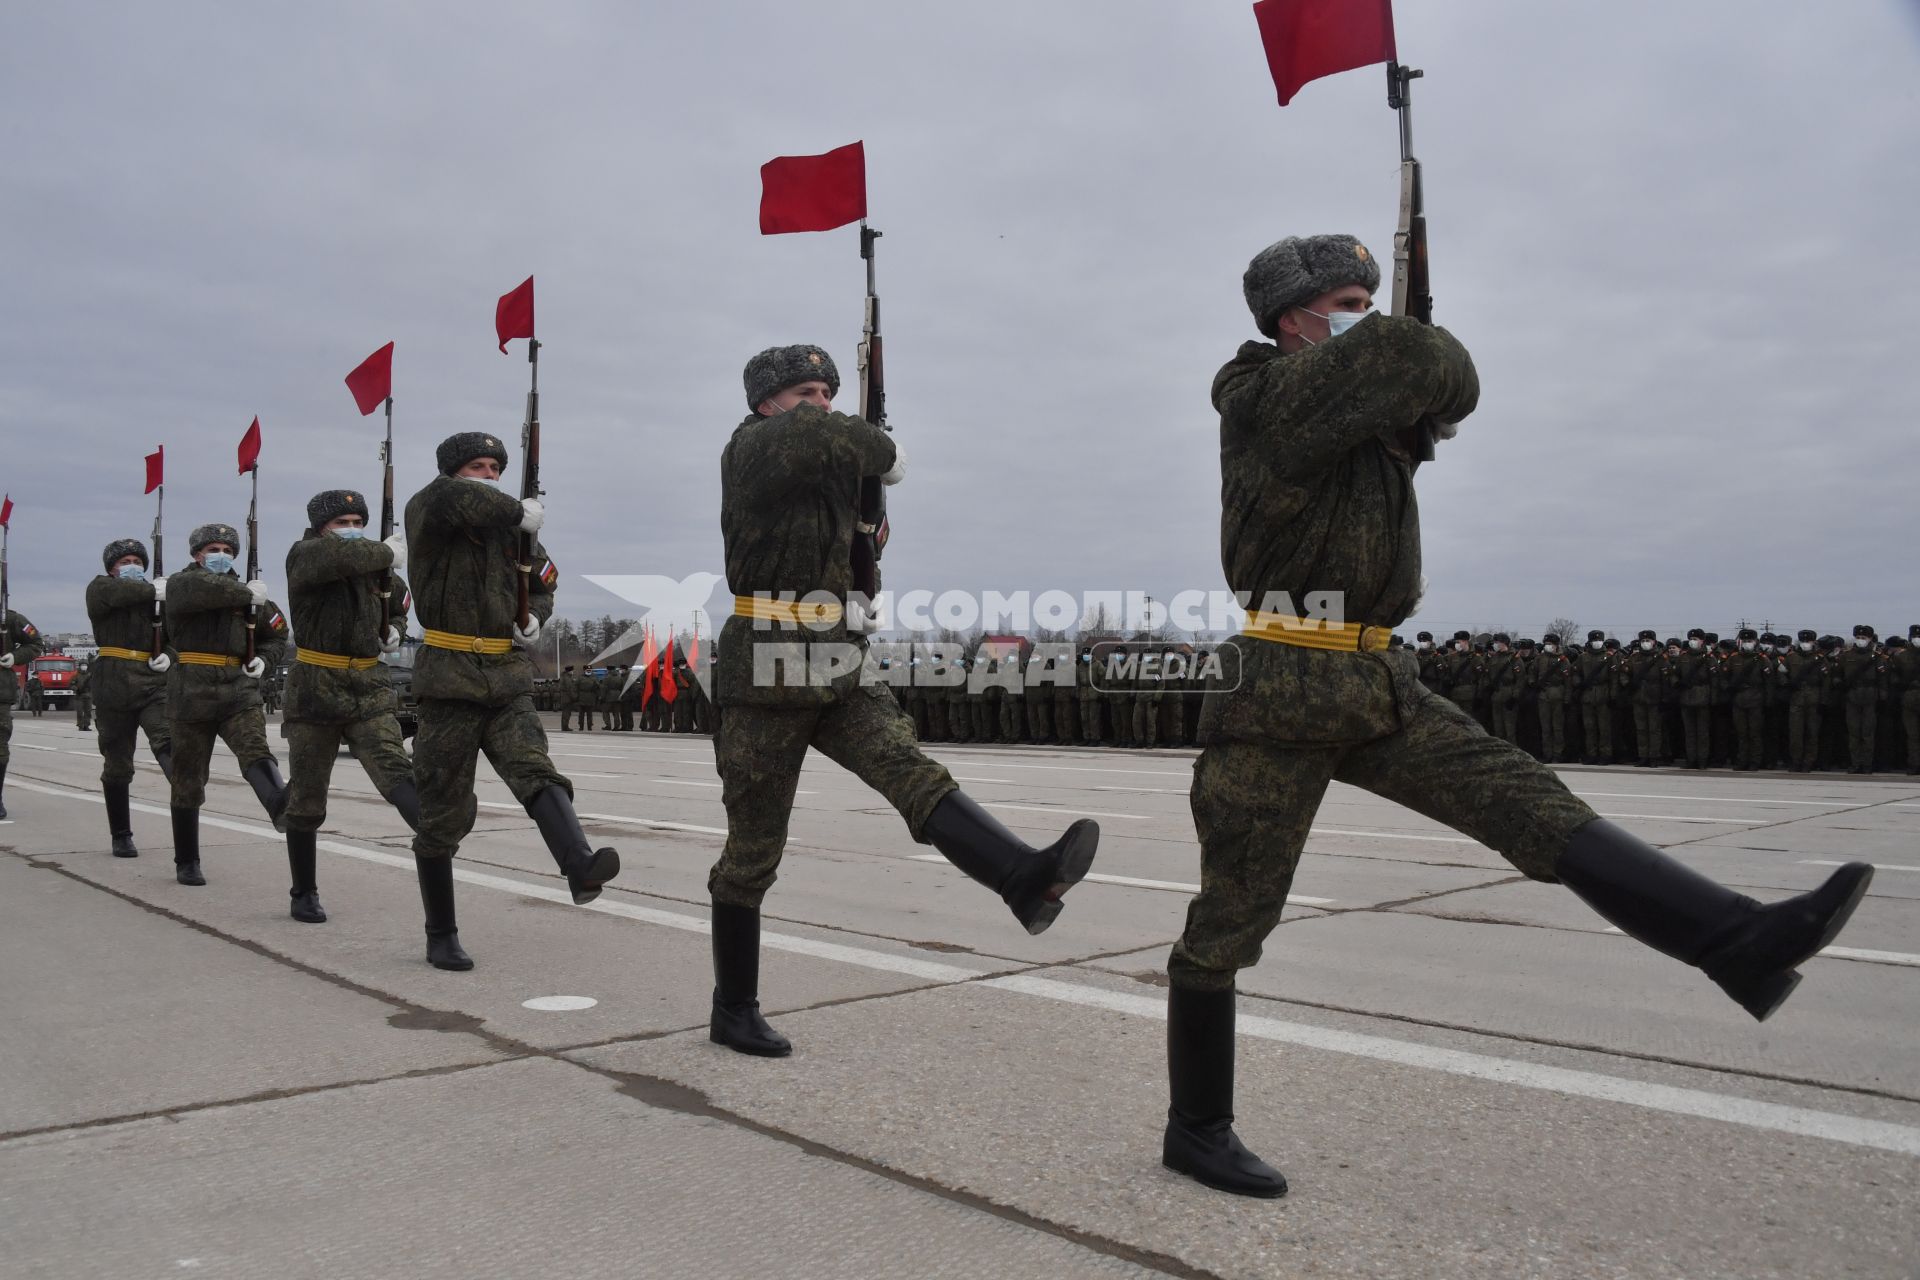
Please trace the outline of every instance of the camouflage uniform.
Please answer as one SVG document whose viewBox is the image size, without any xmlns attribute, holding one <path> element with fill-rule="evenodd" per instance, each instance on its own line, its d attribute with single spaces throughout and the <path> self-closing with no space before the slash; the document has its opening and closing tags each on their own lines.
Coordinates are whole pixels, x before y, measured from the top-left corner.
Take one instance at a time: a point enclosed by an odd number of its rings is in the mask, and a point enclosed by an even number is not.
<svg viewBox="0 0 1920 1280">
<path fill-rule="evenodd" d="M 421 808 L 420 828 L 412 844 L 419 858 L 451 858 L 472 828 L 476 815 L 475 770 L 481 751 L 523 807 L 552 786 L 572 796 L 571 783 L 548 758 L 546 733 L 531 700 L 532 660 L 522 647 L 499 653 L 460 652 L 428 644 L 417 652 L 413 680 L 419 723 L 414 745 L 414 767 Z M 416 613 L 424 629 L 496 640 L 509 638 L 517 616 L 517 531 L 522 519 L 521 501 L 481 481 L 441 474 L 416 494 L 406 504 L 405 521 Z M 533 572 L 527 574 L 529 613 L 543 623 L 551 616 L 556 570 L 536 541 Z"/>
<path fill-rule="evenodd" d="M 1920 625 L 1910 627 L 1907 643 L 1889 658 L 1888 664 L 1891 681 L 1899 691 L 1901 715 L 1906 747 L 1906 770 L 1908 774 L 1920 774 Z"/>
<path fill-rule="evenodd" d="M 1650 767 L 1664 762 L 1665 750 L 1661 707 L 1665 700 L 1666 687 L 1671 679 L 1671 668 L 1652 631 L 1642 631 L 1633 652 L 1626 659 L 1623 681 L 1630 694 L 1637 753 L 1637 765 Z"/>
<path fill-rule="evenodd" d="M 1695 629 L 1688 632 L 1689 647 L 1676 661 L 1685 764 L 1690 769 L 1706 769 L 1711 757 L 1711 730 L 1712 694 L 1717 672 L 1718 658 L 1706 647 L 1704 630 Z"/>
<path fill-rule="evenodd" d="M 1528 680 L 1528 663 L 1519 653 L 1501 647 L 1504 639 L 1496 637 L 1495 649 L 1489 661 L 1493 728 L 1494 735 L 1514 745 L 1519 745 L 1520 703 Z"/>
<path fill-rule="evenodd" d="M 1826 657 L 1815 649 L 1815 632 L 1803 629 L 1794 648 L 1784 660 L 1787 670 L 1783 678 L 1788 698 L 1788 769 L 1795 772 L 1811 772 L 1819 759 L 1822 714 L 1830 670 Z"/>
<path fill-rule="evenodd" d="M 154 621 L 154 588 L 151 582 L 127 580 L 105 573 L 93 578 L 86 589 L 86 606 L 95 641 L 103 648 L 92 687 L 98 742 L 103 762 L 101 781 L 107 787 L 130 784 L 135 775 L 133 759 L 138 736 L 143 731 L 152 754 L 170 770 L 172 732 L 166 709 L 168 676 L 149 667 L 147 659 L 110 656 L 103 651 L 110 648 L 150 656 Z"/>
<path fill-rule="evenodd" d="M 1097 745 L 1101 742 L 1104 711 L 1102 692 L 1096 687 L 1094 676 L 1095 655 L 1089 650 L 1081 654 L 1076 664 L 1077 694 L 1082 741 L 1087 745 Z"/>
<path fill-rule="evenodd" d="M 1559 637 L 1550 634 L 1545 641 L 1557 651 L 1540 653 L 1535 660 L 1531 680 L 1537 691 L 1537 714 L 1539 718 L 1543 753 L 1547 762 L 1565 762 L 1568 758 L 1566 743 L 1566 706 L 1578 698 L 1579 684 L 1578 668 L 1572 657 L 1559 649 Z"/>
<path fill-rule="evenodd" d="M 18 612 L 8 609 L 0 619 L 0 652 L 11 653 L 14 665 L 0 670 L 5 682 L 5 696 L 0 698 L 0 792 L 4 789 L 5 774 L 10 760 L 10 743 L 15 697 L 18 689 L 16 671 L 26 669 L 32 660 L 43 654 L 44 644 L 35 626 Z M 0 802 L 0 818 L 5 816 L 4 804 Z"/>
<path fill-rule="evenodd" d="M 1873 645 L 1874 635 L 1871 628 L 1861 625 L 1854 629 L 1855 644 L 1840 651 L 1837 662 L 1845 695 L 1845 717 L 1850 764 L 1849 773 L 1874 773 L 1878 707 L 1884 696 L 1888 671 L 1885 658 Z M 1857 642 L 1862 638 L 1869 641 L 1864 647 Z"/>
<path fill-rule="evenodd" d="M 575 675 L 571 666 L 566 666 L 559 678 L 556 690 L 556 697 L 561 716 L 560 731 L 565 732 L 571 731 L 570 721 L 578 703 L 578 692 L 579 678 Z"/>
<path fill-rule="evenodd" d="M 828 625 L 805 625 L 730 616 L 720 633 L 714 699 L 722 714 L 714 748 L 730 829 L 721 855 L 710 872 L 709 889 L 716 902 L 756 910 L 777 876 L 802 763 L 810 746 L 857 775 L 899 811 L 915 841 L 926 843 L 922 828 L 934 809 L 957 786 L 946 769 L 920 752 L 911 723 L 885 685 L 863 683 L 857 669 L 827 681 L 807 679 L 808 645 L 851 646 L 865 657 L 865 640 L 848 634 L 844 617 Z M 896 464 L 896 448 L 888 435 L 859 418 L 803 404 L 775 417 L 748 416 L 737 428 L 721 455 L 722 524 L 729 589 L 738 597 L 766 593 L 789 601 L 819 591 L 843 602 L 853 587 L 850 553 L 862 477 L 882 475 Z M 797 667 L 775 659 L 781 652 L 801 654 Z"/>
<path fill-rule="evenodd" d="M 342 741 L 349 747 L 382 797 L 393 804 L 403 783 L 408 789 L 403 814 L 411 807 L 413 772 L 398 722 L 390 668 L 377 662 L 387 627 L 405 631 L 409 598 L 405 582 L 395 574 L 388 597 L 381 597 L 382 583 L 394 560 L 393 550 L 380 540 L 343 538 L 329 533 L 313 533 L 291 546 L 286 559 L 287 584 L 300 655 L 287 679 L 285 726 L 291 764 L 285 824 L 291 832 L 317 832 L 325 820 L 331 775 Z M 338 669 L 311 661 L 314 654 L 346 658 L 362 667 Z"/>
<path fill-rule="evenodd" d="M 91 664 L 83 660 L 78 666 L 72 683 L 76 730 L 85 731 L 90 730 L 93 710 L 91 686 Z"/>
<path fill-rule="evenodd" d="M 1765 717 L 1767 690 L 1778 677 L 1775 657 L 1770 653 L 1745 649 L 1746 644 L 1757 644 L 1757 633 L 1744 629 L 1739 635 L 1742 648 L 1726 666 L 1726 682 L 1731 691 L 1735 737 L 1735 759 L 1732 767 L 1739 771 L 1753 771 L 1764 767 Z"/>
<path fill-rule="evenodd" d="M 231 572 L 215 574 L 195 562 L 168 576 L 164 605 L 168 646 L 178 655 L 168 673 L 167 712 L 171 722 L 174 767 L 170 804 L 179 811 L 202 808 L 216 735 L 233 751 L 245 776 L 262 764 L 278 766 L 266 738 L 260 680 L 243 674 L 249 630 L 253 633 L 255 654 L 269 672 L 283 660 L 289 628 L 283 611 L 271 600 L 260 603 L 250 628 L 248 614 L 253 601 L 245 583 Z M 272 797 L 255 782 L 256 793 L 271 815 L 279 819 L 284 796 Z M 220 664 L 200 664 L 189 660 L 195 653 L 228 660 Z"/>
<path fill-rule="evenodd" d="M 1597 816 L 1549 771 L 1515 746 L 1483 733 L 1468 714 L 1424 687 L 1412 652 L 1329 652 L 1243 636 L 1228 642 L 1241 651 L 1241 686 L 1207 693 L 1191 802 L 1202 849 L 1202 883 L 1168 967 L 1176 987 L 1230 990 L 1237 970 L 1257 962 L 1264 938 L 1277 923 L 1313 818 L 1330 780 L 1359 785 L 1473 836 L 1535 879 L 1550 881 L 1572 834 Z M 1391 628 L 1409 615 L 1420 591 L 1419 529 L 1410 462 L 1397 433 L 1425 413 L 1458 421 L 1477 403 L 1478 381 L 1466 351 L 1444 330 L 1376 314 L 1324 345 L 1288 356 L 1269 344 L 1247 343 L 1215 379 L 1212 398 L 1221 415 L 1223 558 L 1230 588 L 1257 603 L 1277 591 L 1296 601 L 1311 591 L 1344 590 L 1347 621 Z"/>
<path fill-rule="evenodd" d="M 1600 632 L 1589 632 L 1588 646 L 1578 654 L 1581 689 L 1581 709 L 1585 763 L 1607 765 L 1613 762 L 1613 737 L 1612 704 L 1619 670 L 1617 649 L 1602 639 Z"/>
</svg>

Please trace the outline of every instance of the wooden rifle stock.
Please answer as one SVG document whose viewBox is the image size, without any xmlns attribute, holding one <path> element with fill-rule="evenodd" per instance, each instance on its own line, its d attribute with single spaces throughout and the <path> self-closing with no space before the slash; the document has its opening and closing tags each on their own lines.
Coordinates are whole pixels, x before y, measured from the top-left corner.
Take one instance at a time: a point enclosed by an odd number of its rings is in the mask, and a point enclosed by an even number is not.
<svg viewBox="0 0 1920 1280">
<path fill-rule="evenodd" d="M 537 354 L 540 343 L 530 337 L 528 347 L 532 372 L 522 436 L 523 474 L 521 488 L 521 500 L 537 500 L 541 492 L 539 484 L 540 434 L 537 381 Z M 517 562 L 517 620 L 520 630 L 527 631 L 530 621 L 529 581 L 533 566 L 535 534 L 524 531 L 519 534 Z"/>
</svg>

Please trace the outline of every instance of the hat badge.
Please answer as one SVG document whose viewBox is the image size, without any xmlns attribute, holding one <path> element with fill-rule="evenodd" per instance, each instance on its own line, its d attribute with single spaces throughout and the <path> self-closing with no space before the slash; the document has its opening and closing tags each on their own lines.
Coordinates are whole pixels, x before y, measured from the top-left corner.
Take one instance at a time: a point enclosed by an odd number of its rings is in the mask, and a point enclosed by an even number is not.
<svg viewBox="0 0 1920 1280">
<path fill-rule="evenodd" d="M 1370 256 L 1369 252 L 1364 245 L 1355 243 L 1355 252 L 1357 259 L 1364 262 L 1368 260 Z"/>
<path fill-rule="evenodd" d="M 816 352 L 811 352 L 808 356 L 810 363 L 816 366 L 821 365 L 823 359 L 820 353 Z"/>
</svg>

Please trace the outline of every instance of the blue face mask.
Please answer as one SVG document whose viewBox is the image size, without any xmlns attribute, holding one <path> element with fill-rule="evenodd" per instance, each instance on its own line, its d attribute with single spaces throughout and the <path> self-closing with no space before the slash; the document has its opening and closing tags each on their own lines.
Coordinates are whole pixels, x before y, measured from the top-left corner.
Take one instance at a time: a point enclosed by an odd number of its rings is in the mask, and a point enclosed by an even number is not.
<svg viewBox="0 0 1920 1280">
<path fill-rule="evenodd" d="M 147 577 L 145 568 L 137 564 L 121 565 L 116 572 L 118 577 L 123 580 L 134 581 L 145 581 Z"/>
<path fill-rule="evenodd" d="M 363 539 L 366 535 L 364 529 L 359 527 L 343 527 L 329 531 L 336 536 L 348 540 L 356 540 Z"/>
<path fill-rule="evenodd" d="M 1313 312 L 1303 307 L 1302 312 L 1327 320 L 1331 337 L 1336 338 L 1342 335 L 1368 316 L 1375 313 L 1372 309 L 1362 312 L 1337 311 L 1325 314 Z M 1301 339 L 1312 345 L 1318 345 L 1303 335 Z"/>
<path fill-rule="evenodd" d="M 228 573 L 232 571 L 234 563 L 234 557 L 227 553 L 207 553 L 203 561 L 203 567 L 210 572 L 218 574 Z"/>
</svg>

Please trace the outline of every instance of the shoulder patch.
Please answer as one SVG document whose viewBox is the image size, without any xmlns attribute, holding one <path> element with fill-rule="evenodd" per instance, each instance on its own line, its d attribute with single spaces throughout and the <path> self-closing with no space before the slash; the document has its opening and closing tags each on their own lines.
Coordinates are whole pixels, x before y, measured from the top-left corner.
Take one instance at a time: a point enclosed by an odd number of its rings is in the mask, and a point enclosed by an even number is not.
<svg viewBox="0 0 1920 1280">
<path fill-rule="evenodd" d="M 276 632 L 283 632 L 287 629 L 283 613 L 277 609 L 269 620 L 269 626 Z"/>
<path fill-rule="evenodd" d="M 31 639 L 37 636 L 37 629 L 29 622 L 23 621 L 20 630 L 20 634 L 27 639 Z"/>
<path fill-rule="evenodd" d="M 540 568 L 539 575 L 543 583 L 549 587 L 554 586 L 557 582 L 557 567 L 549 557 Z"/>
</svg>

